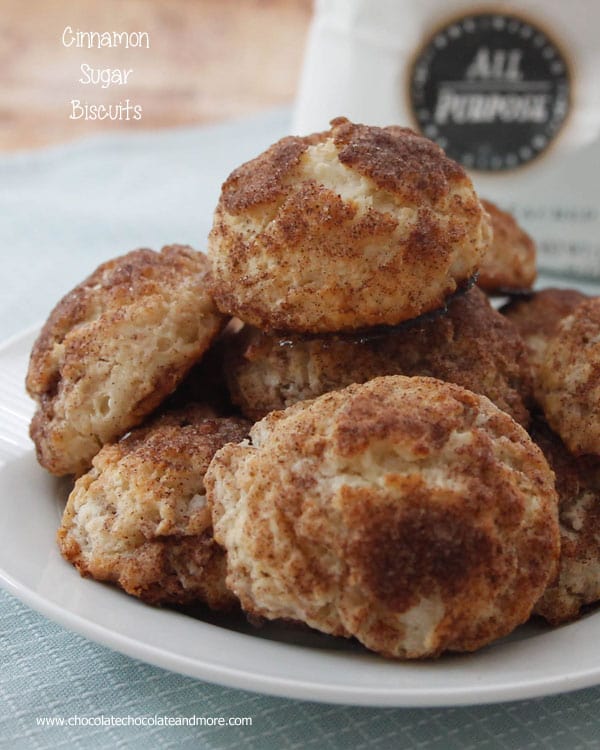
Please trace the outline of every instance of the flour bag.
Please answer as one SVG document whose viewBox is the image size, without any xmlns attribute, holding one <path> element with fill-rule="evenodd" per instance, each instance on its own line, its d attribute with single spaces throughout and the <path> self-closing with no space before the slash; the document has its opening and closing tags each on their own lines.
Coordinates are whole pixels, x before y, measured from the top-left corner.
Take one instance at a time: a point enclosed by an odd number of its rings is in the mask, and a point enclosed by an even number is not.
<svg viewBox="0 0 600 750">
<path fill-rule="evenodd" d="M 594 0 L 523 0 L 519 3 L 443 0 L 317 0 L 293 120 L 293 133 L 303 134 L 327 128 L 331 118 L 341 115 L 366 124 L 410 126 L 435 141 L 470 171 L 480 194 L 512 212 L 537 241 L 539 267 L 546 272 L 577 277 L 600 277 L 600 74 L 600 4 Z"/>
</svg>

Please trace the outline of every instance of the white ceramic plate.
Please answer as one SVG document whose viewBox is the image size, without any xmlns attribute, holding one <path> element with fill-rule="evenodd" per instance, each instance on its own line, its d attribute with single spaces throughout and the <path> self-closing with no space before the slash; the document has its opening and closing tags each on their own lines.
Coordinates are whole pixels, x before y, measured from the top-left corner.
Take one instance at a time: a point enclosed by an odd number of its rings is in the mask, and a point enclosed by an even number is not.
<svg viewBox="0 0 600 750">
<path fill-rule="evenodd" d="M 38 466 L 26 432 L 33 408 L 22 387 L 29 353 L 36 331 L 29 331 L 8 341 L 0 350 L 0 497 L 2 524 L 0 531 L 0 583 L 28 605 L 78 633 L 128 655 L 158 666 L 211 682 L 276 695 L 318 701 L 381 706 L 429 706 L 471 704 L 511 700 L 571 690 L 600 683 L 600 612 L 590 614 L 576 623 L 554 630 L 530 624 L 517 630 L 510 638 L 474 654 L 446 656 L 436 661 L 409 664 L 384 660 L 352 643 L 306 631 L 271 625 L 257 631 L 244 624 L 242 618 L 194 617 L 174 611 L 149 607 L 109 586 L 81 578 L 60 556 L 55 545 L 55 534 L 69 486 L 66 481 L 53 479 Z"/>
</svg>

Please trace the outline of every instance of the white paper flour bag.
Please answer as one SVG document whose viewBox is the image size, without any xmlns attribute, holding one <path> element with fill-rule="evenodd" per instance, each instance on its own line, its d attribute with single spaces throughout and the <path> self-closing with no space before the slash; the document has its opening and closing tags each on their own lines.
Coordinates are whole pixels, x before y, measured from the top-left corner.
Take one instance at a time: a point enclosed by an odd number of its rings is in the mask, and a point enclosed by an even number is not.
<svg viewBox="0 0 600 750">
<path fill-rule="evenodd" d="M 448 0 L 317 0 L 294 114 L 293 133 L 302 134 L 325 129 L 332 118 L 341 115 L 366 124 L 410 126 L 438 143 L 471 172 L 480 194 L 509 209 L 537 240 L 540 267 L 547 271 L 580 276 L 600 276 L 600 3 L 592 0 L 523 0 L 519 3 Z"/>
</svg>

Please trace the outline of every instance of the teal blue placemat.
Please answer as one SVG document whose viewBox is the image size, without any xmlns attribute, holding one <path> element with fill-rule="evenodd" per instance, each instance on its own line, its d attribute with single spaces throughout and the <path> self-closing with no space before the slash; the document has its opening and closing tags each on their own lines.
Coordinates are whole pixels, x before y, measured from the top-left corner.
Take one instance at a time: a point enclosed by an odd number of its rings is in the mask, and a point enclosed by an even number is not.
<svg viewBox="0 0 600 750">
<path fill-rule="evenodd" d="M 215 686 L 155 668 L 120 655 L 69 632 L 27 608 L 4 592 L 0 592 L 0 629 L 2 641 L 2 667 L 0 683 L 0 746 L 15 748 L 208 748 L 212 750 L 241 747 L 269 750 L 389 749 L 456 750 L 521 750 L 537 748 L 568 750 L 597 749 L 600 745 L 600 689 L 590 689 L 562 696 L 490 706 L 437 709 L 375 709 L 326 705 L 273 698 Z M 104 717 L 146 717 L 252 717 L 252 727 L 196 727 L 80 727 L 43 728 L 35 721 L 42 717 Z"/>
</svg>

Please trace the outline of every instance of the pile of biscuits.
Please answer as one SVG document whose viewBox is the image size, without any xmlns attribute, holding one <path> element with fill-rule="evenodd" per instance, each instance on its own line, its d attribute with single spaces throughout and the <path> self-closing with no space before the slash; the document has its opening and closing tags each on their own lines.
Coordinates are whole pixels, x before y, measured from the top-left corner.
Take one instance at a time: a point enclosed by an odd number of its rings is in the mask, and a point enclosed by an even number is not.
<svg viewBox="0 0 600 750">
<path fill-rule="evenodd" d="M 40 464 L 54 474 L 76 477 L 58 533 L 60 553 L 84 575 L 111 582 L 151 604 L 184 605 L 201 602 L 216 610 L 240 607 L 255 622 L 261 618 L 303 623 L 331 635 L 355 638 L 371 650 L 392 658 L 431 657 L 446 651 L 472 651 L 502 637 L 536 613 L 554 625 L 578 617 L 583 607 L 600 599 L 600 300 L 571 290 L 530 291 L 536 276 L 535 245 L 509 214 L 478 198 L 468 175 L 436 145 L 407 128 L 362 126 L 338 117 L 327 132 L 283 139 L 232 173 L 223 186 L 206 255 L 182 246 L 136 251 L 106 262 L 57 304 L 33 347 L 26 389 L 38 404 L 30 429 Z M 511 293 L 511 301 L 498 312 L 487 295 Z"/>
</svg>

